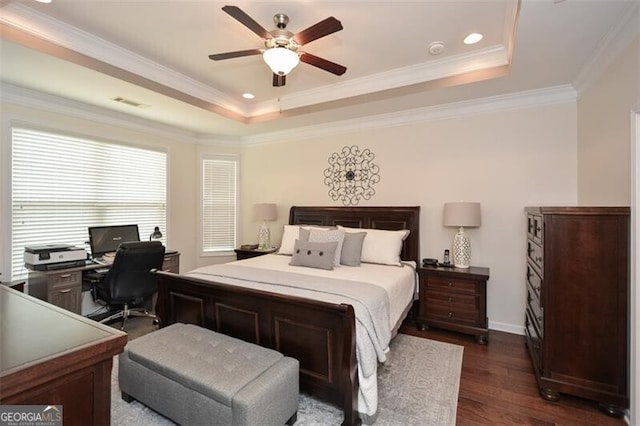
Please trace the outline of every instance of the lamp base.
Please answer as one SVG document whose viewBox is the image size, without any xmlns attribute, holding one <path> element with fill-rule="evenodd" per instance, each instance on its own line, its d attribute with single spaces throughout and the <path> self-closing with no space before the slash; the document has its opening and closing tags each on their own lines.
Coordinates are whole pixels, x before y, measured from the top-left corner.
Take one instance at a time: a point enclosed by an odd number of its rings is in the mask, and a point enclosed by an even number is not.
<svg viewBox="0 0 640 426">
<path fill-rule="evenodd" d="M 258 244 L 258 249 L 261 250 L 266 250 L 270 248 L 270 230 L 266 222 L 267 221 L 264 221 L 259 231 Z"/>
<path fill-rule="evenodd" d="M 470 241 L 464 232 L 463 227 L 460 227 L 458 233 L 455 235 L 453 243 L 453 263 L 456 268 L 461 268 L 466 269 L 470 267 L 471 249 Z"/>
</svg>

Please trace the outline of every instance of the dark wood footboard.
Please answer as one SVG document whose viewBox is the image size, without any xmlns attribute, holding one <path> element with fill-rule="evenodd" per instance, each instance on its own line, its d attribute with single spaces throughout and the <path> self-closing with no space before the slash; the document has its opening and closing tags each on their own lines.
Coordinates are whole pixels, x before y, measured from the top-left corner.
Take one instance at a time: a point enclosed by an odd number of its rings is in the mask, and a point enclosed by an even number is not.
<svg viewBox="0 0 640 426">
<path fill-rule="evenodd" d="M 358 388 L 356 354 L 355 315 L 352 305 L 334 304 L 227 285 L 165 272 L 158 272 L 158 298 L 156 308 L 161 327 L 178 322 L 194 324 L 253 343 L 276 350 L 288 356 L 298 359 L 300 363 L 300 383 L 301 389 L 343 407 L 345 426 L 360 423 L 357 413 L 357 394 Z"/>
</svg>

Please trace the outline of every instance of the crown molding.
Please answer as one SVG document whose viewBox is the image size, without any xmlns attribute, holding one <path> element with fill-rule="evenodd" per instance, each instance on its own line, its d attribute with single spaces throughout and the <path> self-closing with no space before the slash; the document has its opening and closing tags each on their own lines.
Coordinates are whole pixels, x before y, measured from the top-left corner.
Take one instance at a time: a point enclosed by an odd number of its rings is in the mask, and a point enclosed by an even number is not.
<svg viewBox="0 0 640 426">
<path fill-rule="evenodd" d="M 490 113 L 574 102 L 577 98 L 576 92 L 571 85 L 566 85 L 521 92 L 410 110 L 341 121 L 332 123 L 295 128 L 284 131 L 266 133 L 254 136 L 238 137 L 210 134 L 198 134 L 174 127 L 128 114 L 90 105 L 65 98 L 1 82 L 2 102 L 45 111 L 64 114 L 77 118 L 151 134 L 163 138 L 171 138 L 177 141 L 200 145 L 217 145 L 233 147 L 272 144 L 332 135 L 352 133 L 358 131 L 409 125 L 447 119 L 475 116 Z"/>
<path fill-rule="evenodd" d="M 332 85 L 284 96 L 277 100 L 272 100 L 254 104 L 251 108 L 250 115 L 254 116 L 303 107 L 377 92 L 450 77 L 458 76 L 480 70 L 493 68 L 509 64 L 506 50 L 503 46 L 497 45 L 467 54 L 410 66 L 346 81 Z"/>
<path fill-rule="evenodd" d="M 248 113 L 245 105 L 218 91 L 209 86 L 101 38 L 38 12 L 24 5 L 13 2 L 3 7 L 0 16 L 0 21 L 23 32 L 66 48 L 156 82 L 246 117 Z"/>
<path fill-rule="evenodd" d="M 341 121 L 328 124 L 322 124 L 297 128 L 289 130 L 269 133 L 241 138 L 242 146 L 250 146 L 280 143 L 295 140 L 299 140 L 357 132 L 367 130 L 409 125 L 447 119 L 475 116 L 490 113 L 559 104 L 575 102 L 577 98 L 576 90 L 570 85 L 563 85 L 548 88 L 512 93 L 441 105 L 414 109 L 407 111 L 397 112 Z"/>
<path fill-rule="evenodd" d="M 227 136 L 209 135 L 203 135 L 132 115 L 92 105 L 62 97 L 2 82 L 0 88 L 2 103 L 11 104 L 38 110 L 62 114 L 76 118 L 135 131 L 139 131 L 159 137 L 168 138 L 180 142 L 195 144 L 217 144 L 238 146 L 239 140 Z"/>
<path fill-rule="evenodd" d="M 594 53 L 589 60 L 582 68 L 573 83 L 579 97 L 594 84 L 597 79 L 604 74 L 607 68 L 619 57 L 632 41 L 640 36 L 640 5 L 636 2 L 632 2 L 617 25 L 605 36 Z"/>
<path fill-rule="evenodd" d="M 142 77 L 247 118 L 255 117 L 363 95 L 461 75 L 475 71 L 509 65 L 510 55 L 504 45 L 497 45 L 467 54 L 428 62 L 351 80 L 254 104 L 245 104 L 218 91 L 211 87 L 101 38 L 52 18 L 20 3 L 12 2 L 3 7 L 0 21 L 32 36 L 42 39 Z M 516 23 L 510 22 L 511 27 Z"/>
</svg>

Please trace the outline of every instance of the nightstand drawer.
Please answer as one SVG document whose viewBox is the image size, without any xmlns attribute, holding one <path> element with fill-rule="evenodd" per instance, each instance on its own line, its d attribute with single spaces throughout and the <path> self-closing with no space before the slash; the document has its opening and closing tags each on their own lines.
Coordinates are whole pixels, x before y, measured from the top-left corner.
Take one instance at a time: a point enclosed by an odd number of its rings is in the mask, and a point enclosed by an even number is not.
<svg viewBox="0 0 640 426">
<path fill-rule="evenodd" d="M 477 292 L 476 282 L 457 279 L 449 279 L 441 277 L 429 277 L 427 281 L 427 286 L 429 290 L 434 290 L 447 293 L 451 292 L 464 293 L 471 295 L 475 295 Z"/>
<path fill-rule="evenodd" d="M 427 305 L 428 311 L 433 307 L 452 309 L 460 309 L 477 311 L 478 309 L 477 299 L 476 295 L 461 294 L 452 292 L 446 292 L 427 291 Z"/>
<path fill-rule="evenodd" d="M 427 307 L 427 319 L 444 321 L 448 321 L 459 324 L 464 324 L 472 326 L 480 326 L 478 316 L 479 312 L 476 310 L 466 310 L 459 307 L 449 307 L 436 304 L 430 305 L 428 302 Z"/>
</svg>

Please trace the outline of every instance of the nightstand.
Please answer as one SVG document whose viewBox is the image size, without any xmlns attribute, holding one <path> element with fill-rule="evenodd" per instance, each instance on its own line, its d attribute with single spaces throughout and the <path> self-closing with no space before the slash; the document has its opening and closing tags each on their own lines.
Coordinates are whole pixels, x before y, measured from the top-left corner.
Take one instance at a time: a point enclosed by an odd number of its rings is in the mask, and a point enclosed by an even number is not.
<svg viewBox="0 0 640 426">
<path fill-rule="evenodd" d="M 237 260 L 241 260 L 255 257 L 276 252 L 277 251 L 276 247 L 264 250 L 256 249 L 236 249 L 234 250 L 236 254 Z"/>
<path fill-rule="evenodd" d="M 438 267 L 418 267 L 417 271 L 419 276 L 419 313 L 417 319 L 418 328 L 424 330 L 430 326 L 473 335 L 479 344 L 486 344 L 488 340 L 488 320 L 486 314 L 486 284 L 489 277 L 489 269 L 481 267 L 471 267 L 467 269 Z"/>
</svg>

